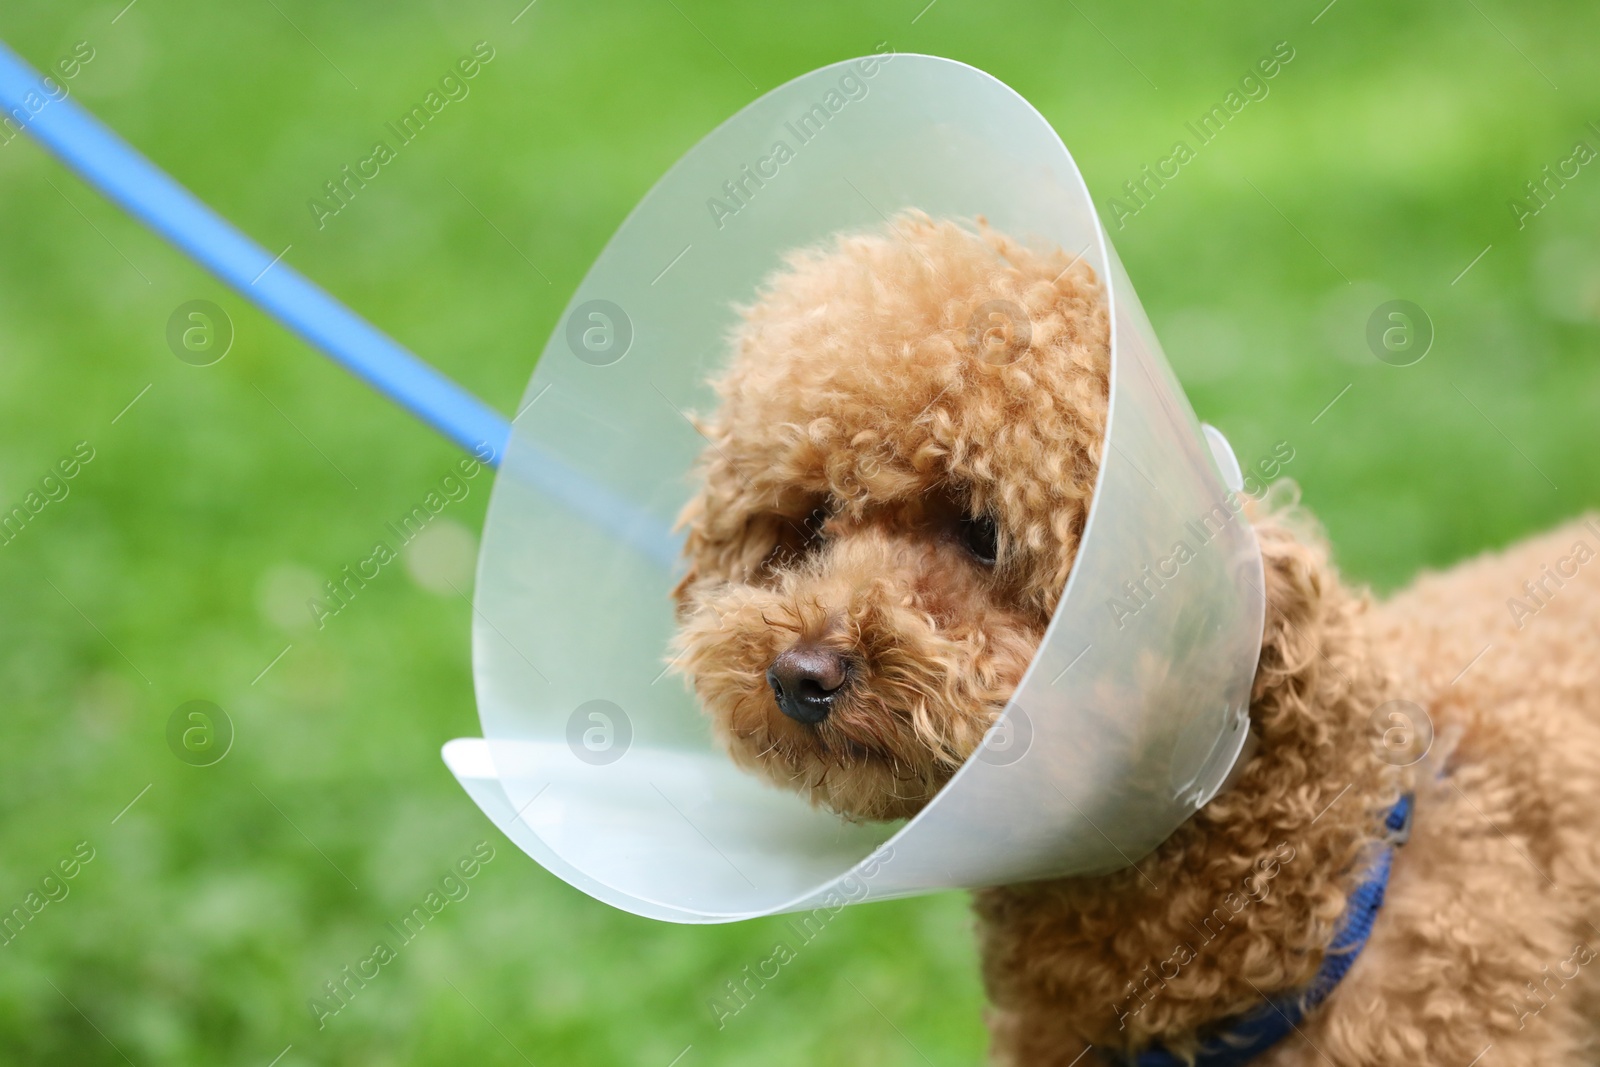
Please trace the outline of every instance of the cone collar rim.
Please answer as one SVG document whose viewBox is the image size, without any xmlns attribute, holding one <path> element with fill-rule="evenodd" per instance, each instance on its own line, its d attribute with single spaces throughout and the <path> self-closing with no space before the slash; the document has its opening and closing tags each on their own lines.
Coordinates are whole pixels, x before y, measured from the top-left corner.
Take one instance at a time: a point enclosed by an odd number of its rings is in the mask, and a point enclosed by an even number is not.
<svg viewBox="0 0 1600 1067">
<path fill-rule="evenodd" d="M 1075 560 L 1036 653 L 990 732 L 1000 729 L 1020 711 L 1018 696 L 1028 691 L 1031 682 L 1046 668 L 1042 654 L 1062 627 L 1070 608 L 1077 608 L 1074 593 L 1086 579 L 1082 563 L 1103 522 L 1103 505 L 1119 425 L 1128 413 L 1122 412 L 1117 384 L 1122 376 L 1136 370 L 1129 366 L 1122 341 L 1142 311 L 1124 273 L 1084 178 L 1063 139 L 1041 112 L 1022 95 L 991 74 L 961 61 L 922 53 L 889 52 L 835 62 L 790 79 L 749 102 L 710 131 L 671 166 L 628 213 L 590 270 L 591 277 L 640 220 L 648 218 L 677 175 L 708 146 L 716 143 L 748 113 L 773 97 L 792 94 L 793 88 L 850 68 L 874 56 L 885 62 L 918 64 L 959 70 L 964 78 L 976 75 L 991 88 L 999 91 L 1010 106 L 1020 103 L 1026 114 L 1049 138 L 1049 148 L 1064 160 L 1071 178 L 1063 193 L 1079 201 L 1092 221 L 1090 239 L 1078 256 L 1087 259 L 1099 279 L 1105 296 L 1109 323 L 1109 391 L 1102 461 L 1098 467 Z M 543 854 L 534 856 L 553 870 L 552 857 L 578 879 L 558 868 L 555 872 L 587 893 L 623 909 L 675 921 L 708 922 L 732 921 L 797 910 L 824 898 L 877 863 L 881 863 L 945 818 L 947 808 L 961 803 L 964 783 L 981 772 L 978 751 L 969 756 L 925 806 L 860 859 L 830 878 L 797 892 L 779 904 L 744 910 L 693 907 L 640 891 L 616 887 L 573 863 L 535 833 Z M 476 668 L 481 648 L 475 622 L 474 673 L 486 740 L 493 733 L 484 709 L 484 680 Z M 587 276 L 561 315 L 564 322 L 581 303 L 589 284 Z M 475 601 L 493 578 L 486 573 L 487 551 L 481 558 Z M 503 769 L 494 752 L 499 741 L 485 740 L 485 749 L 498 777 Z M 904 891 L 892 890 L 883 895 L 930 891 L 939 887 L 925 886 Z M 1259 657 L 1260 631 L 1265 608 L 1257 623 L 1254 646 Z M 1176 398 L 1186 410 L 1187 401 L 1179 388 Z M 539 377 L 537 370 L 527 392 L 532 393 Z M 1124 286 L 1132 308 L 1123 307 Z M 495 494 L 500 493 L 503 476 L 496 481 Z M 1126 866 L 1139 858 L 1123 856 Z M 1165 362 L 1157 347 L 1153 357 Z M 1259 549 L 1254 562 L 1259 575 Z M 1238 756 L 1236 747 L 1228 765 Z"/>
</svg>

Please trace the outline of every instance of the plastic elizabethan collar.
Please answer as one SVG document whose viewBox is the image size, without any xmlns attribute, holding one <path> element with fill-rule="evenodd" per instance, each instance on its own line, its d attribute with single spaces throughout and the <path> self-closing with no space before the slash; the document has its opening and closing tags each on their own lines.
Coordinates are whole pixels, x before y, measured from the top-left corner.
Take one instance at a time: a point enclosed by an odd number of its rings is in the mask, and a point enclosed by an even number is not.
<svg viewBox="0 0 1600 1067">
<path fill-rule="evenodd" d="M 958 62 L 916 55 L 879 55 L 819 69 L 766 94 L 719 127 L 663 176 L 606 246 L 543 352 L 521 407 L 488 511 L 476 589 L 473 663 L 484 739 L 455 740 L 444 748 L 447 765 L 497 826 L 540 863 L 581 890 L 626 911 L 675 922 L 719 922 L 853 901 L 1120 869 L 1151 851 L 1219 789 L 1242 748 L 1264 612 L 1259 546 L 1238 508 L 1239 468 L 1221 435 L 1197 423 L 1107 238 L 1074 161 L 1044 118 L 1000 81 Z M 876 227 L 907 206 L 941 217 L 985 217 L 1000 231 L 1082 253 L 1105 283 L 1113 318 L 1109 441 L 1078 558 L 1053 621 L 1027 675 L 983 746 L 918 816 L 902 824 L 852 825 L 737 769 L 712 741 L 706 719 L 667 665 L 679 541 L 667 531 L 693 488 L 692 467 L 704 444 L 684 414 L 713 408 L 706 379 L 722 365 L 735 311 L 786 252 L 844 230 Z"/>
</svg>

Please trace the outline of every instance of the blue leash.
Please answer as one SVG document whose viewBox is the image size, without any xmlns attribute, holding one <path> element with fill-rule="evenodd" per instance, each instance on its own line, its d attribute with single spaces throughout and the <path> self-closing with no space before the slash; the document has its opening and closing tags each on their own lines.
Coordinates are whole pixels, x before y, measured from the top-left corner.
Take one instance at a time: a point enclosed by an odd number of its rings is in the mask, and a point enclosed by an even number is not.
<svg viewBox="0 0 1600 1067">
<path fill-rule="evenodd" d="M 0 117 L 25 130 L 85 180 L 308 342 L 466 449 L 498 466 L 511 434 L 508 421 L 236 229 L 68 97 L 54 98 L 37 72 L 0 41 Z"/>
<path fill-rule="evenodd" d="M 38 73 L 0 41 L 0 120 L 26 131 L 86 181 L 309 343 L 481 460 L 498 468 L 511 442 L 511 424 L 498 413 L 366 321 L 222 218 L 69 97 L 51 93 Z M 666 570 L 676 565 L 681 540 L 662 522 L 530 440 L 518 444 L 524 455 L 513 468 L 517 477 Z"/>
<path fill-rule="evenodd" d="M 1407 793 L 1390 809 L 1384 822 L 1389 838 L 1368 876 L 1350 897 L 1342 922 L 1318 972 L 1306 989 L 1277 999 L 1228 1022 L 1219 1033 L 1208 1038 L 1196 1052 L 1192 1067 L 1240 1067 L 1292 1033 L 1304 1016 L 1321 1004 L 1348 972 L 1369 939 L 1376 916 L 1382 906 L 1396 848 L 1409 836 L 1414 797 Z M 1157 1045 L 1126 1058 L 1113 1055 L 1113 1062 L 1131 1067 L 1189 1067 L 1190 1062 Z"/>
</svg>

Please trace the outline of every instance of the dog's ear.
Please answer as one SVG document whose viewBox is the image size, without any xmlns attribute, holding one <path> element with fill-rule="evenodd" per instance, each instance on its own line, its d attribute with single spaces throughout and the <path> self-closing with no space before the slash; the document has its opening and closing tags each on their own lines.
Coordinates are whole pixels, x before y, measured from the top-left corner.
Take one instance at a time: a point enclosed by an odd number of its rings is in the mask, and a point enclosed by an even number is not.
<svg viewBox="0 0 1600 1067">
<path fill-rule="evenodd" d="M 675 620 L 681 624 L 691 615 L 692 609 L 688 591 L 693 585 L 697 577 L 692 567 L 690 572 L 684 575 L 673 589 L 671 593 L 675 603 Z"/>
<path fill-rule="evenodd" d="M 698 563 L 700 543 L 703 539 L 702 522 L 705 506 L 703 494 L 698 493 L 681 508 L 673 529 L 688 531 L 682 551 L 682 555 L 687 564 L 685 572 L 669 593 L 676 605 L 676 616 L 681 621 L 689 612 L 689 591 L 700 576 L 700 568 Z"/>
<path fill-rule="evenodd" d="M 1337 658 L 1343 652 L 1339 632 L 1344 621 L 1341 605 L 1356 606 L 1360 601 L 1344 595 L 1320 530 L 1297 506 L 1297 499 L 1284 506 L 1285 497 L 1297 497 L 1297 488 L 1287 483 L 1250 510 L 1258 512 L 1253 524 L 1262 554 L 1266 603 L 1261 655 L 1255 678 L 1252 707 L 1257 727 L 1267 735 L 1299 728 L 1289 720 L 1297 719 L 1310 687 L 1327 682 L 1323 675 L 1338 670 L 1329 657 Z"/>
<path fill-rule="evenodd" d="M 748 514 L 737 488 L 728 486 L 730 479 L 718 463 L 712 463 L 701 492 L 691 499 L 680 512 L 675 528 L 687 530 L 682 553 L 687 565 L 686 571 L 671 591 L 681 621 L 691 609 L 692 588 L 703 577 L 716 577 L 737 582 L 747 581 L 759 571 L 778 542 L 778 531 L 783 521 L 775 515 Z"/>
<path fill-rule="evenodd" d="M 674 586 L 670 594 L 676 604 L 676 616 L 680 622 L 689 615 L 689 596 L 688 591 L 699 577 L 697 567 L 691 562 L 686 572 Z"/>
</svg>

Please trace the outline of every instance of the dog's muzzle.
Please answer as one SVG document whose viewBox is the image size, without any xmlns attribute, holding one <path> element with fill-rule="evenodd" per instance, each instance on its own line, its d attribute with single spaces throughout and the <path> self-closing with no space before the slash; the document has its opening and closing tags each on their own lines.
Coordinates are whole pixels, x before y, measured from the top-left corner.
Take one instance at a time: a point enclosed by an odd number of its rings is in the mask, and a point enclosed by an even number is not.
<svg viewBox="0 0 1600 1067">
<path fill-rule="evenodd" d="M 781 711 L 795 721 L 814 726 L 826 719 L 847 678 L 848 666 L 845 656 L 840 652 L 817 645 L 800 643 L 779 654 L 768 669 L 766 677 Z"/>
</svg>

